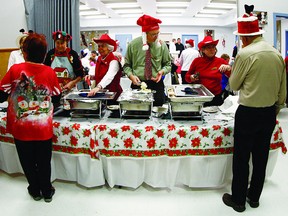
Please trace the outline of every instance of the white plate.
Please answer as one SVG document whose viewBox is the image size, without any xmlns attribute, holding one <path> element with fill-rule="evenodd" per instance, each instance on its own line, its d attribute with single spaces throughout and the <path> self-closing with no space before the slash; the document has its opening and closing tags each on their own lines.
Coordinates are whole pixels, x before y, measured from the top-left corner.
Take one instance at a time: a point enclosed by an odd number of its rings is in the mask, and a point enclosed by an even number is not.
<svg viewBox="0 0 288 216">
<path fill-rule="evenodd" d="M 205 112 L 210 113 L 215 113 L 219 111 L 219 108 L 216 106 L 209 106 L 208 107 L 204 107 L 201 109 Z"/>
<path fill-rule="evenodd" d="M 110 110 L 118 110 L 119 109 L 119 105 L 110 105 L 106 107 Z"/>
</svg>

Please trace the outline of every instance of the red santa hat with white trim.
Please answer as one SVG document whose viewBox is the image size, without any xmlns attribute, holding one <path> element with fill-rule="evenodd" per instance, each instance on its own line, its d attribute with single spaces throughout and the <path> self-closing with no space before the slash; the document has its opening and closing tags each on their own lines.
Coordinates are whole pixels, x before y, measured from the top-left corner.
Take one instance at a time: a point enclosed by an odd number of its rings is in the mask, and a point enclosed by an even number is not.
<svg viewBox="0 0 288 216">
<path fill-rule="evenodd" d="M 139 18 L 138 17 L 137 24 L 138 25 L 142 27 L 142 33 L 143 45 L 142 49 L 144 50 L 148 50 L 149 47 L 147 43 L 147 36 L 146 32 L 153 31 L 153 30 L 157 30 L 161 27 L 158 26 L 163 22 L 160 20 L 145 14 L 144 15 Z"/>
<path fill-rule="evenodd" d="M 237 19 L 238 30 L 233 32 L 233 34 L 241 36 L 251 36 L 263 34 L 265 31 L 259 28 L 259 22 L 257 16 L 254 15 L 252 11 L 254 10 L 254 5 L 251 5 L 249 6 L 245 4 L 244 6 L 245 8 L 245 14 Z"/>
</svg>

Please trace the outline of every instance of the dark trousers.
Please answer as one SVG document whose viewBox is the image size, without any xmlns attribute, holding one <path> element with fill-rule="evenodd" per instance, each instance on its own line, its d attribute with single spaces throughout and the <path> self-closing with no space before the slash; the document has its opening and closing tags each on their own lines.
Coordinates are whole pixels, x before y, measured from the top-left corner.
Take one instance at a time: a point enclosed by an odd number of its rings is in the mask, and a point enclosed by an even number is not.
<svg viewBox="0 0 288 216">
<path fill-rule="evenodd" d="M 207 102 L 206 101 L 203 105 L 204 107 L 213 106 L 220 106 L 222 105 L 224 101 L 222 96 L 222 92 L 221 94 L 215 95 L 212 100 L 213 101 Z"/>
<path fill-rule="evenodd" d="M 187 71 L 181 71 L 181 74 L 182 84 L 189 84 L 185 79 L 185 78 Z"/>
<path fill-rule="evenodd" d="M 150 89 L 155 91 L 154 95 L 153 93 L 154 99 L 153 106 L 161 106 L 165 103 L 165 99 L 164 84 L 162 79 L 157 83 L 155 82 L 150 80 L 144 81 L 147 85 L 147 89 Z M 140 89 L 140 86 L 135 85 L 131 84 L 131 88 L 134 89 Z"/>
<path fill-rule="evenodd" d="M 29 192 L 35 194 L 39 194 L 41 191 L 43 196 L 48 196 L 51 192 L 51 168 L 52 146 L 52 139 L 41 141 L 25 141 L 14 139 L 16 147 L 20 162 L 29 185 L 28 188 Z"/>
<path fill-rule="evenodd" d="M 265 179 L 266 167 L 269 154 L 271 137 L 276 123 L 276 113 L 275 106 L 264 108 L 252 108 L 239 105 L 235 115 L 234 140 L 233 167 L 232 194 L 232 198 L 234 202 L 240 205 L 245 205 L 249 179 L 249 166 L 250 154 L 252 157 L 252 163 L 253 167 L 248 196 L 252 201 L 258 202 L 262 191 Z"/>
</svg>

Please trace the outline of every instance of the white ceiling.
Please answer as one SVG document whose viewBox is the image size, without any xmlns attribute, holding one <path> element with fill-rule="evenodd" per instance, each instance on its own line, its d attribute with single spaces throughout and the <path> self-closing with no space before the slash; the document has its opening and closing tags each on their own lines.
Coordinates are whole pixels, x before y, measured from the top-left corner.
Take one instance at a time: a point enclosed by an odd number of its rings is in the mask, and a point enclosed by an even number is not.
<svg viewBox="0 0 288 216">
<path fill-rule="evenodd" d="M 179 19 L 179 22 L 183 22 L 183 19 L 189 19 L 189 22 L 193 23 L 193 19 L 198 20 L 205 20 L 203 19 L 212 20 L 213 18 L 213 23 L 218 21 L 223 24 L 224 19 L 227 26 L 227 19 L 231 19 L 232 16 L 234 21 L 228 22 L 228 25 L 235 24 L 237 15 L 236 16 L 237 8 L 237 0 L 118 0 L 80 0 L 80 19 L 86 21 L 99 19 L 109 21 L 116 20 L 119 22 L 128 18 L 137 18 L 144 14 L 146 14 L 161 19 L 171 19 L 175 20 Z"/>
</svg>

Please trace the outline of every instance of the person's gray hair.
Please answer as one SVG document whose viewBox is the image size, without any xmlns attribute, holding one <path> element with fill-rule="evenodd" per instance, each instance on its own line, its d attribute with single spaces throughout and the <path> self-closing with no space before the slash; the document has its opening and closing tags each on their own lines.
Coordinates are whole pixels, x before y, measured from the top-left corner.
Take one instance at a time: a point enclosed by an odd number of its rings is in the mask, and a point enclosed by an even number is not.
<svg viewBox="0 0 288 216">
<path fill-rule="evenodd" d="M 106 43 L 107 46 L 109 51 L 113 52 L 114 50 L 114 46 L 111 45 Z"/>
</svg>

